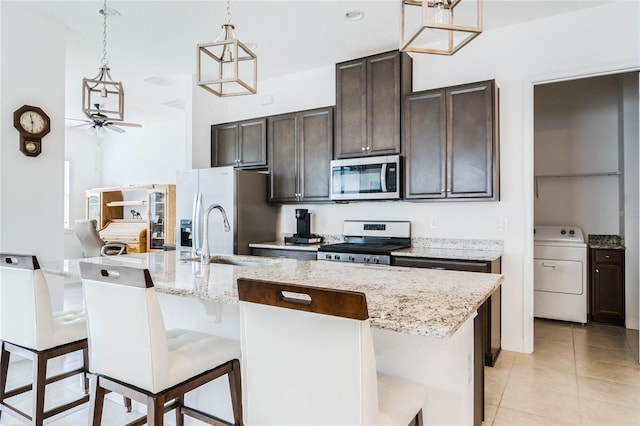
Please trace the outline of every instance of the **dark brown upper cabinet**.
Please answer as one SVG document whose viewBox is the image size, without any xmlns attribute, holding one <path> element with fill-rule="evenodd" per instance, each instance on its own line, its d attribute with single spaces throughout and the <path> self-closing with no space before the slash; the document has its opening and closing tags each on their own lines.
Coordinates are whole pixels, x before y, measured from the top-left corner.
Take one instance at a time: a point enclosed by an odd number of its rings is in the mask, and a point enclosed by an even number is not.
<svg viewBox="0 0 640 426">
<path fill-rule="evenodd" d="M 217 125 L 213 125 L 211 129 L 211 167 L 224 166 L 235 166 L 239 168 L 257 168 L 266 167 L 267 163 L 266 118 L 255 119 Z"/>
<path fill-rule="evenodd" d="M 480 82 L 407 94 L 404 100 L 403 136 L 405 161 L 405 199 L 458 200 L 499 200 L 499 132 L 498 93 L 494 80 Z"/>
<path fill-rule="evenodd" d="M 268 128 L 270 179 L 270 202 L 275 203 L 289 203 L 330 201 L 330 162 L 332 158 L 333 140 L 333 107 L 323 108 L 269 117 L 268 122 Z"/>
<path fill-rule="evenodd" d="M 383 155 L 400 153 L 401 145 L 401 105 L 403 96 L 411 91 L 412 79 L 412 59 L 407 53 L 396 51 L 384 53 L 336 64 L 336 107 L 335 158 L 345 158 L 369 155 Z"/>
</svg>

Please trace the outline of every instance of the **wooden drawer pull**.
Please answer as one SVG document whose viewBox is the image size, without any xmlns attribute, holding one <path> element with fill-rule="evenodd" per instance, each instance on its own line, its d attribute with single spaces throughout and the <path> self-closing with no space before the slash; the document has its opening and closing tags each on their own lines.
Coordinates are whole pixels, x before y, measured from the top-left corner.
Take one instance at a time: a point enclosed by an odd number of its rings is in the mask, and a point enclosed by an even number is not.
<svg viewBox="0 0 640 426">
<path fill-rule="evenodd" d="M 311 296 L 305 293 L 292 292 L 288 291 L 279 291 L 278 295 L 278 299 L 282 301 L 293 303 L 306 305 L 310 305 L 312 301 Z"/>
</svg>

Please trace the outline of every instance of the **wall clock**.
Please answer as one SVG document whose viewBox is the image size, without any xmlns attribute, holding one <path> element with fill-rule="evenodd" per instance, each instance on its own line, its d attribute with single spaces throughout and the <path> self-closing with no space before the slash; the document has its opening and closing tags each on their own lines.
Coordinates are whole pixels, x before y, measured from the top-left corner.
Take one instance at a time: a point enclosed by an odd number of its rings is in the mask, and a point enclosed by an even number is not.
<svg viewBox="0 0 640 426">
<path fill-rule="evenodd" d="M 36 157 L 42 152 L 42 138 L 50 132 L 50 118 L 41 108 L 28 105 L 24 105 L 14 112 L 14 127 L 20 132 L 20 151 L 27 156 Z"/>
</svg>

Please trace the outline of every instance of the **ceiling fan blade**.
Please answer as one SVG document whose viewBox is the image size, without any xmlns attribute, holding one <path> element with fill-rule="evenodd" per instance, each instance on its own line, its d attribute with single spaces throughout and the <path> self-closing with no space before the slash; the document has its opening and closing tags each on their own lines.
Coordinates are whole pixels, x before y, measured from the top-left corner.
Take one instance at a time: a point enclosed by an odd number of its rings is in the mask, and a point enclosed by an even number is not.
<svg viewBox="0 0 640 426">
<path fill-rule="evenodd" d="M 94 123 L 90 122 L 86 122 L 88 123 L 81 124 L 70 126 L 68 127 L 71 128 L 75 128 L 87 126 L 90 126 Z"/>
<path fill-rule="evenodd" d="M 127 132 L 125 130 L 120 128 L 116 126 L 111 125 L 106 128 L 119 133 L 123 133 Z"/>
<path fill-rule="evenodd" d="M 67 118 L 65 118 L 65 120 L 76 121 L 80 121 L 88 123 L 92 123 L 94 121 L 83 119 Z"/>
<path fill-rule="evenodd" d="M 142 127 L 142 125 L 140 124 L 135 123 L 119 122 L 113 122 L 113 124 L 120 126 L 138 127 Z"/>
</svg>

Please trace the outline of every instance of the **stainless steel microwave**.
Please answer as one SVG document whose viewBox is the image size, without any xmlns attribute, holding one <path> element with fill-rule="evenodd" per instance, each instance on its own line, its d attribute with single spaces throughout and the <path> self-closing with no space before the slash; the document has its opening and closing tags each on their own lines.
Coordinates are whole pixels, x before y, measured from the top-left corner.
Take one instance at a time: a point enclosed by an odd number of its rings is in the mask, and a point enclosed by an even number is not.
<svg viewBox="0 0 640 426">
<path fill-rule="evenodd" d="M 336 160 L 331 161 L 331 200 L 367 200 L 400 199 L 400 155 L 364 157 Z"/>
</svg>

